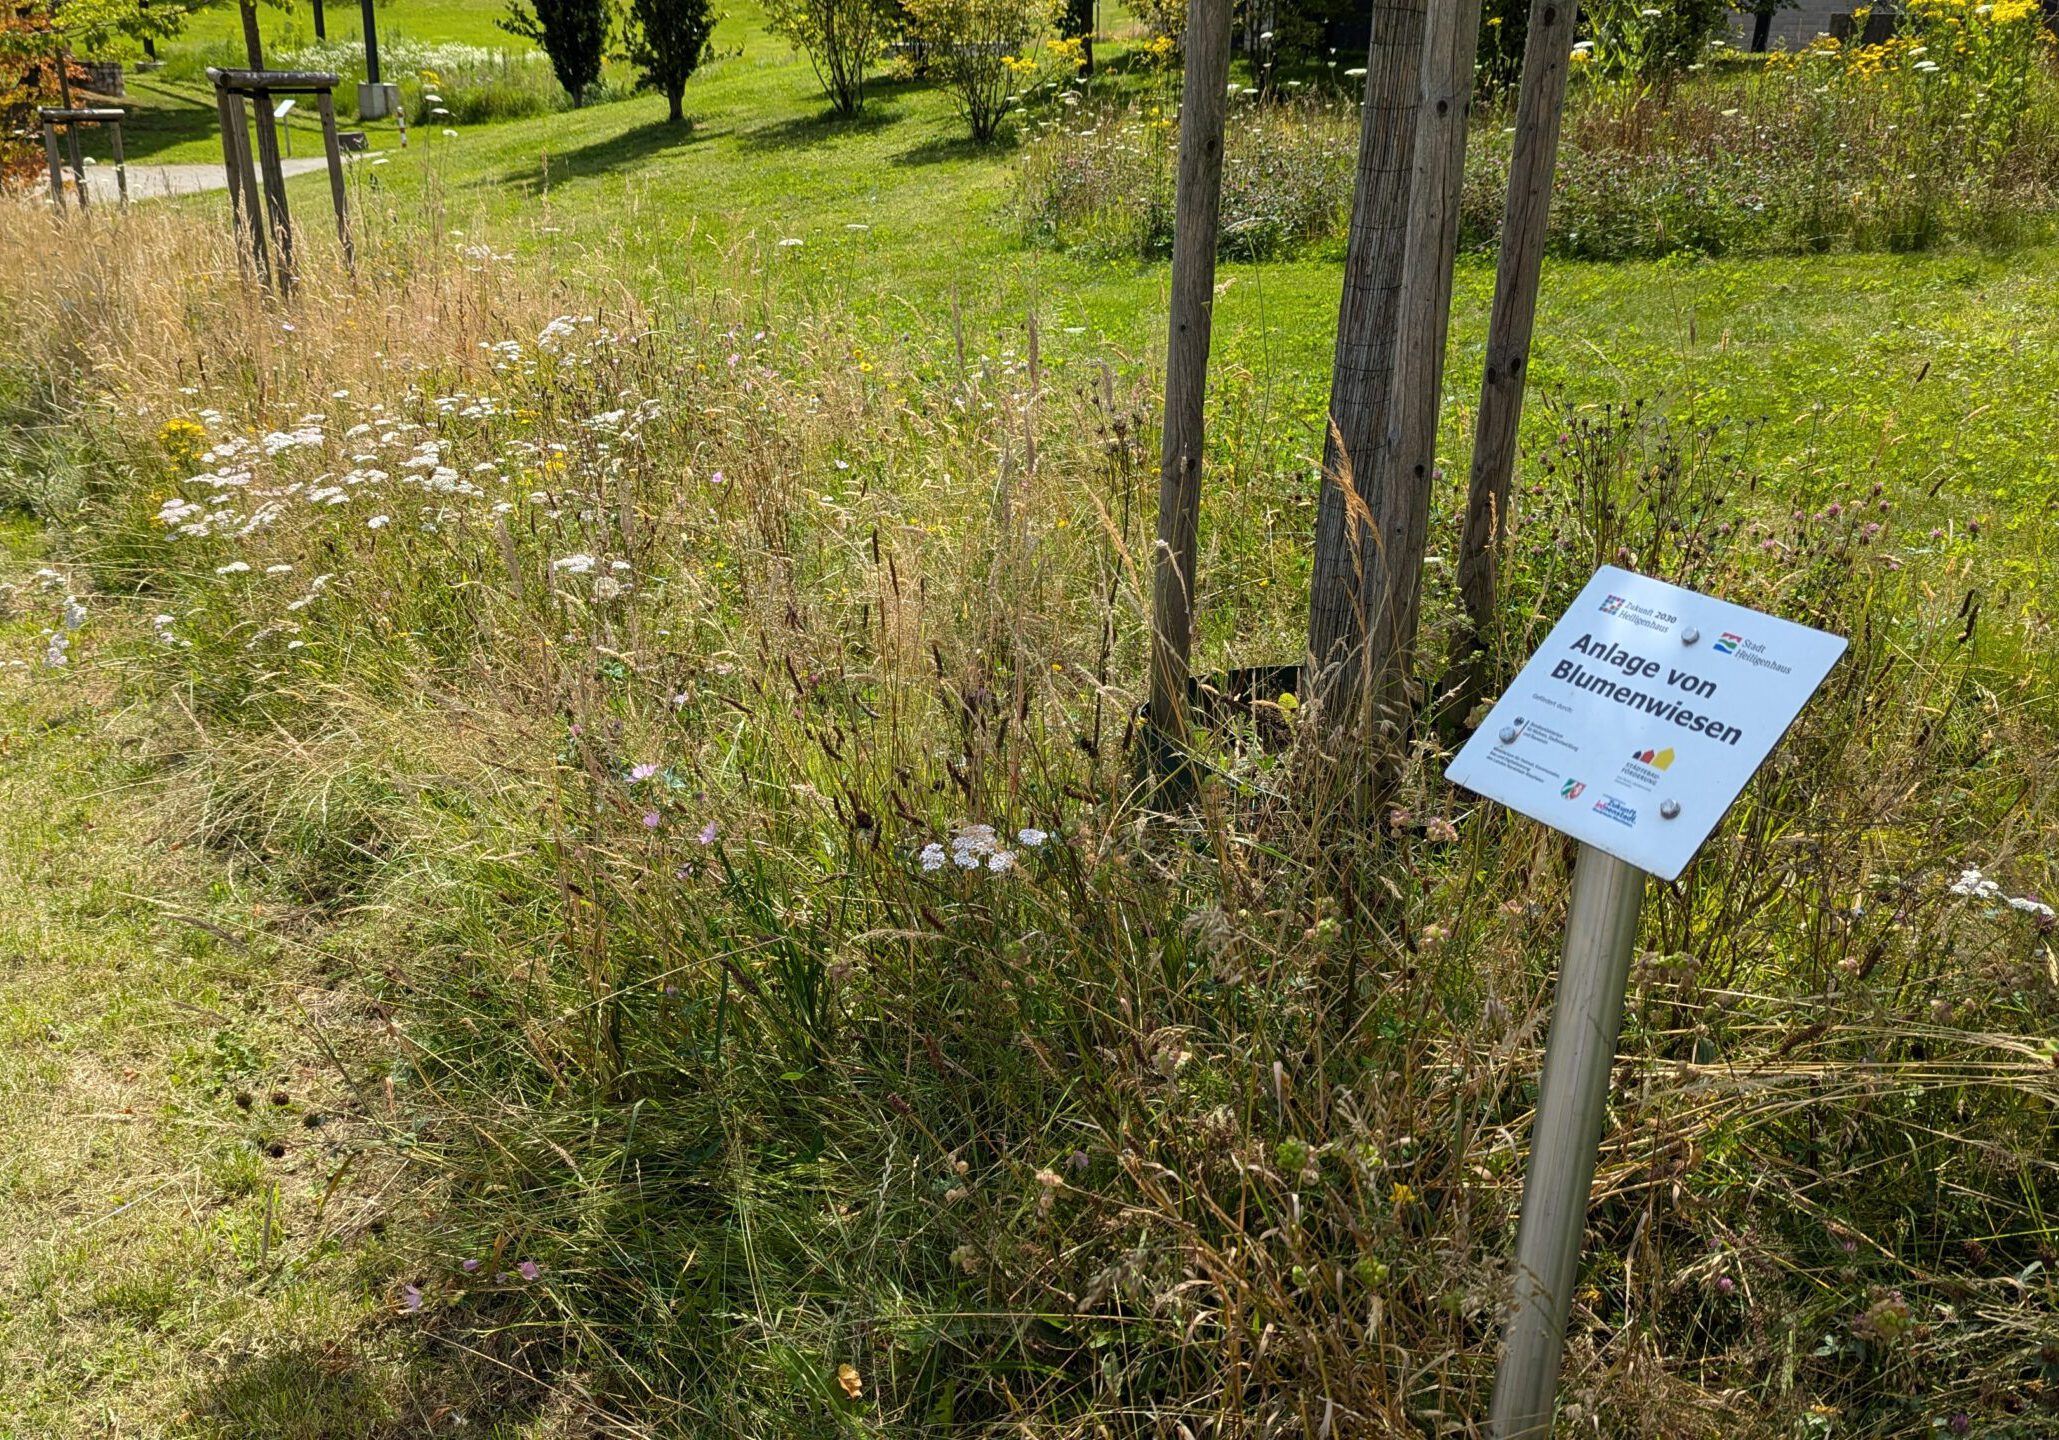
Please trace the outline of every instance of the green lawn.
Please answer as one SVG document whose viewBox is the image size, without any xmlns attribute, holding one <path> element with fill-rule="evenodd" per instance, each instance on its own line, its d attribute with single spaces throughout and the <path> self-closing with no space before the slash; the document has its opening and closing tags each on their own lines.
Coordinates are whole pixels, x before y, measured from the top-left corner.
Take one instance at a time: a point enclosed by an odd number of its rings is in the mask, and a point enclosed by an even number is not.
<svg viewBox="0 0 2059 1440">
<path fill-rule="evenodd" d="M 201 846 L 188 848 L 196 796 L 183 756 L 194 740 L 121 703 L 119 648 L 133 617 L 93 599 L 79 645 L 108 646 L 77 668 L 0 667 L 0 1050 L 0 1417 L 4 1440 L 175 1433 L 227 1437 L 335 1434 L 392 1409 L 401 1371 L 375 1320 L 389 1306 L 371 1196 L 399 1174 L 369 1147 L 377 1131 L 336 1066 L 366 1053 L 370 1014 L 324 975 L 301 941 L 305 917 L 269 894 L 261 874 L 239 873 Z M 38 650 L 63 593 L 46 582 L 42 541 L 26 523 L 0 520 L 0 643 L 11 658 Z"/>
<path fill-rule="evenodd" d="M 379 0 L 373 10 L 381 43 L 404 39 L 428 42 L 449 42 L 493 48 L 526 47 L 526 43 L 497 28 L 496 20 L 506 12 L 506 6 L 493 0 Z M 206 47 L 219 42 L 240 48 L 242 33 L 238 9 L 231 3 L 197 11 L 183 36 L 159 49 L 168 58 L 183 46 Z M 299 0 L 283 8 L 260 7 L 260 23 L 268 49 L 298 48 L 314 41 L 313 5 L 305 0 Z M 325 7 L 326 35 L 330 41 L 359 41 L 363 36 L 362 6 L 354 0 L 329 0 Z"/>
<path fill-rule="evenodd" d="M 1124 355 L 1142 363 L 1163 343 L 1164 265 L 1079 259 L 1024 243 L 1013 207 L 1017 150 L 970 146 L 947 97 L 930 86 L 880 79 L 856 121 L 830 115 L 809 66 L 746 5 L 726 13 L 710 60 L 687 88 L 688 127 L 667 125 L 653 96 L 444 134 L 417 129 L 403 152 L 390 126 L 372 127 L 382 162 L 354 172 L 354 189 L 373 225 L 415 225 L 426 192 L 449 229 L 480 230 L 567 270 L 601 271 L 653 294 L 746 286 L 774 307 L 800 302 L 828 309 L 864 345 L 910 338 L 942 355 L 954 347 L 954 306 L 978 352 L 1019 346 L 1026 317 L 1038 314 L 1045 352 L 1061 365 Z M 1533 371 L 1540 385 L 1581 399 L 1662 397 L 1706 417 L 1763 423 L 1751 442 L 1762 463 L 1813 472 L 1833 459 L 1935 495 L 1939 515 L 2009 525 L 2042 523 L 2059 467 L 2045 440 L 2059 425 L 2059 249 L 2010 254 L 1846 255 L 1620 264 L 1552 263 L 1546 274 Z M 1238 406 L 1238 464 L 1272 473 L 1304 470 L 1318 445 L 1338 293 L 1335 248 L 1283 263 L 1223 265 L 1216 323 L 1217 382 L 1252 398 Z M 1493 277 L 1489 258 L 1461 260 L 1447 411 L 1452 461 L 1462 462 Z M 154 159 L 214 161 L 220 148 L 190 88 L 142 78 L 141 152 Z M 386 13 L 426 34 L 495 44 L 492 6 L 395 5 Z M 292 183 L 299 215 L 327 204 L 319 175 Z M 282 44 L 307 16 L 264 11 Z M 228 23 L 225 12 L 196 19 L 196 42 Z M 293 144 L 313 150 L 313 128 L 301 120 Z M 220 212 L 220 195 L 180 203 Z"/>
</svg>

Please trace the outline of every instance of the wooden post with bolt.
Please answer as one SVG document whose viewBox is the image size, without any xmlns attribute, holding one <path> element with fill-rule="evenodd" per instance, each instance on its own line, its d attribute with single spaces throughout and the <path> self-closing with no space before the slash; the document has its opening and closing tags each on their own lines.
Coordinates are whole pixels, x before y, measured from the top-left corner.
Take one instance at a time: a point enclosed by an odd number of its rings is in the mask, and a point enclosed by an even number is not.
<svg viewBox="0 0 2059 1440">
<path fill-rule="evenodd" d="M 1369 721 L 1383 736 L 1383 760 L 1396 754 L 1410 714 L 1406 685 L 1420 610 L 1420 590 L 1434 480 L 1469 117 L 1478 39 L 1481 0 L 1434 0 L 1426 17 L 1401 284 L 1396 311 L 1392 387 L 1385 432 L 1373 453 L 1367 502 L 1375 542 L 1362 554 L 1359 607 L 1364 623 L 1363 697 L 1370 703 Z"/>
<path fill-rule="evenodd" d="M 1497 587 L 1499 541 L 1505 530 L 1547 232 L 1552 188 L 1570 67 L 1574 0 L 1532 0 L 1515 121 L 1515 138 L 1500 241 L 1480 404 L 1477 414 L 1457 578 L 1476 642 L 1484 637 L 1493 617 Z"/>
<path fill-rule="evenodd" d="M 1198 518 L 1205 433 L 1205 396 L 1212 321 L 1230 43 L 1230 0 L 1190 0 L 1182 92 L 1157 535 L 1152 559 L 1153 609 L 1146 744 L 1160 775 L 1184 772 L 1187 725 L 1186 706 L 1196 571 Z"/>
<path fill-rule="evenodd" d="M 1387 431 L 1415 149 L 1415 127 L 1421 92 L 1426 0 L 1373 0 L 1362 113 L 1362 125 L 1335 346 L 1309 602 L 1309 681 L 1332 726 L 1357 709 L 1365 639 L 1362 583 L 1372 539 L 1366 527 L 1375 448 Z"/>
</svg>

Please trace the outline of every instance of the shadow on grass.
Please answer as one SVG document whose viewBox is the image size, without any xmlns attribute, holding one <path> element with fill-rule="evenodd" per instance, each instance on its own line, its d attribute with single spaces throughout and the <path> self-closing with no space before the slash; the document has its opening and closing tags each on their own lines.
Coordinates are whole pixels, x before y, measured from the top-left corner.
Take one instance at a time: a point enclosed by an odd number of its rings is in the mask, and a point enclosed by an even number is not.
<svg viewBox="0 0 2059 1440">
<path fill-rule="evenodd" d="M 979 142 L 964 134 L 933 138 L 891 156 L 891 163 L 899 167 L 914 167 L 939 163 L 973 161 L 1006 157 L 1019 148 L 1020 141 L 1016 132 L 1011 129 L 989 141 Z"/>
<path fill-rule="evenodd" d="M 368 1334 L 326 1344 L 303 1343 L 280 1351 L 234 1357 L 185 1396 L 192 1434 L 210 1437 L 265 1437 L 269 1440 L 404 1440 L 429 1432 L 436 1416 L 457 1415 L 511 1433 L 533 1419 L 549 1400 L 549 1390 L 522 1369 L 520 1349 L 493 1339 L 444 1347 L 425 1337 L 399 1361 Z"/>
<path fill-rule="evenodd" d="M 845 116 L 827 108 L 810 115 L 793 117 L 744 131 L 739 138 L 740 147 L 749 152 L 782 151 L 811 148 L 858 136 L 874 134 L 891 126 L 903 118 L 901 110 L 874 99 L 855 116 Z"/>
<path fill-rule="evenodd" d="M 194 1398 L 189 1410 L 201 1433 L 280 1437 L 332 1437 L 336 1440 L 371 1440 L 397 1434 L 400 1421 L 392 1395 L 345 1352 L 310 1346 L 232 1361 Z"/>
<path fill-rule="evenodd" d="M 122 125 L 125 156 L 129 164 L 147 164 L 162 152 L 198 141 L 213 145 L 218 156 L 220 128 L 210 91 L 174 87 L 147 77 L 130 77 L 123 97 L 113 103 L 128 111 Z M 104 127 L 88 126 L 79 129 L 84 153 L 104 162 L 111 158 L 111 147 Z"/>
<path fill-rule="evenodd" d="M 532 163 L 491 176 L 484 176 L 474 183 L 487 186 L 518 186 L 531 196 L 540 193 L 547 180 L 553 182 L 569 178 L 589 178 L 614 170 L 641 164 L 657 156 L 678 153 L 705 143 L 717 133 L 690 119 L 682 124 L 663 120 L 648 122 L 572 149 L 547 151 Z"/>
</svg>

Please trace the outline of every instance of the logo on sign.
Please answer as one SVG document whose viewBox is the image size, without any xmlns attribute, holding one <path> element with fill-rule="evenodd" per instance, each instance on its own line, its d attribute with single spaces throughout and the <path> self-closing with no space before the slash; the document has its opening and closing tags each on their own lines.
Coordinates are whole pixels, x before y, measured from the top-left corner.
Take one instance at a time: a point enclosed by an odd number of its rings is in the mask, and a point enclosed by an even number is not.
<svg viewBox="0 0 2059 1440">
<path fill-rule="evenodd" d="M 1627 827 L 1634 827 L 1638 814 L 1635 808 L 1625 804 L 1613 796 L 1606 795 L 1593 806 L 1594 812 Z"/>
<path fill-rule="evenodd" d="M 1675 750 L 1669 747 L 1661 750 L 1647 749 L 1633 753 L 1632 760 L 1640 764 L 1662 771 L 1669 770 L 1676 757 Z"/>
<path fill-rule="evenodd" d="M 1569 778 L 1562 785 L 1560 793 L 1563 797 L 1570 799 L 1578 799 L 1586 788 L 1584 782 Z"/>
<path fill-rule="evenodd" d="M 1734 655 L 1743 641 L 1742 635 L 1730 632 L 1723 632 L 1713 647 L 1714 651 L 1719 654 Z"/>
<path fill-rule="evenodd" d="M 1618 595 L 1608 595 L 1600 606 L 1601 613 L 1612 615 L 1618 614 L 1622 609 L 1625 603 L 1625 598 Z"/>
</svg>

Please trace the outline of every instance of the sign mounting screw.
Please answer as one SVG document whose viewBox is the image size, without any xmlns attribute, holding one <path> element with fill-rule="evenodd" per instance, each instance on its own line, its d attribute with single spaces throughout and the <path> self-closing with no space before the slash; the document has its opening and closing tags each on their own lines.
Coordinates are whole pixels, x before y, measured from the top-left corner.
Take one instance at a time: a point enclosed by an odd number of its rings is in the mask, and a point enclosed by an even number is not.
<svg viewBox="0 0 2059 1440">
<path fill-rule="evenodd" d="M 1696 645 L 1701 637 L 1698 628 L 1690 626 L 1681 631 L 1680 637 L 1682 645 L 1691 646 Z"/>
<path fill-rule="evenodd" d="M 1499 741 L 1503 744 L 1512 744 L 1516 741 L 1519 732 L 1515 726 L 1508 725 L 1501 728 L 1498 734 Z"/>
<path fill-rule="evenodd" d="M 1681 812 L 1681 806 L 1677 800 L 1668 798 L 1660 803 L 1659 812 L 1663 819 L 1671 820 L 1678 817 Z"/>
</svg>

